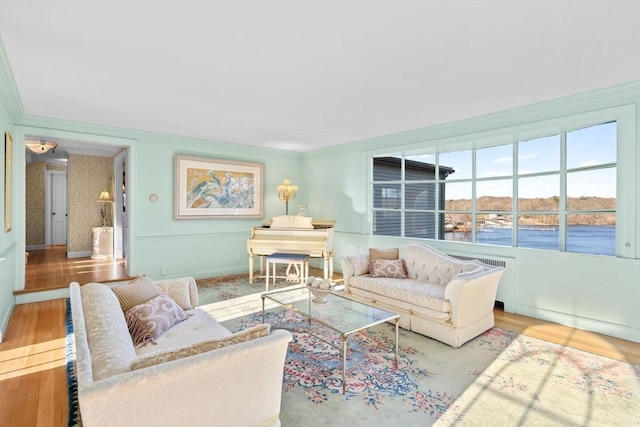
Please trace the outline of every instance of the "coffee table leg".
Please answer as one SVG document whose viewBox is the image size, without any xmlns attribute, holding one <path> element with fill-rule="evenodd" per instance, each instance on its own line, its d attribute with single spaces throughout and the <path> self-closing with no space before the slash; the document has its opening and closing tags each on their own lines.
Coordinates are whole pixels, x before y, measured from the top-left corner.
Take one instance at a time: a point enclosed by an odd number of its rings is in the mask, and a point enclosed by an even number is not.
<svg viewBox="0 0 640 427">
<path fill-rule="evenodd" d="M 342 338 L 343 339 L 342 352 L 343 359 L 342 374 L 343 388 L 342 393 L 344 396 L 346 389 L 346 364 L 347 346 L 348 336 L 343 335 Z"/>
<path fill-rule="evenodd" d="M 265 323 L 265 297 L 263 296 L 261 296 L 262 300 L 262 323 Z M 396 339 L 397 341 L 397 338 Z"/>
<path fill-rule="evenodd" d="M 395 358 L 396 362 L 398 361 L 399 353 L 399 318 L 397 318 L 395 324 Z"/>
</svg>

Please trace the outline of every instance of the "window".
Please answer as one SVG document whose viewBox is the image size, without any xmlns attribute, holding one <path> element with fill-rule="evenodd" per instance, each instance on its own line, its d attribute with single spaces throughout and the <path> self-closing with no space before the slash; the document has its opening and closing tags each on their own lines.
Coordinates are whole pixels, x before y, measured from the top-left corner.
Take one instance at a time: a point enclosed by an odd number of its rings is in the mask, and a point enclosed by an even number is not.
<svg viewBox="0 0 640 427">
<path fill-rule="evenodd" d="M 492 141 L 459 142 L 462 149 L 405 153 L 401 155 L 374 157 L 372 163 L 373 177 L 372 234 L 457 241 L 483 244 L 610 255 L 615 255 L 617 142 L 617 121 L 611 121 L 533 138 L 520 137 L 516 134 L 509 134 Z"/>
</svg>

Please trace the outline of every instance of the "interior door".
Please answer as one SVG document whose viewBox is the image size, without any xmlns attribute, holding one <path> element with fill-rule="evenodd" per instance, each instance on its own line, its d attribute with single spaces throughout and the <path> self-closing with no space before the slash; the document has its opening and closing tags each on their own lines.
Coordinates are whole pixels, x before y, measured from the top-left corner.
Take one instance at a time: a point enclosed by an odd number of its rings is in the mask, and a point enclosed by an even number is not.
<svg viewBox="0 0 640 427">
<path fill-rule="evenodd" d="M 52 174 L 51 179 L 51 245 L 65 245 L 67 237 L 67 183 L 66 174 Z"/>
</svg>

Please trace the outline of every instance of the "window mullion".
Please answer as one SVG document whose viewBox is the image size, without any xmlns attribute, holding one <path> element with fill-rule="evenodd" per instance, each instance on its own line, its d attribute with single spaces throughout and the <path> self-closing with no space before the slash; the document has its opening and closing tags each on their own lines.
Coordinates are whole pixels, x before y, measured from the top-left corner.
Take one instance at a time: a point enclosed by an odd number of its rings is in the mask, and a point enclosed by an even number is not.
<svg viewBox="0 0 640 427">
<path fill-rule="evenodd" d="M 567 169 L 566 132 L 560 132 L 560 189 L 559 212 L 559 246 L 558 250 L 563 252 L 566 251 L 567 219 Z"/>
</svg>

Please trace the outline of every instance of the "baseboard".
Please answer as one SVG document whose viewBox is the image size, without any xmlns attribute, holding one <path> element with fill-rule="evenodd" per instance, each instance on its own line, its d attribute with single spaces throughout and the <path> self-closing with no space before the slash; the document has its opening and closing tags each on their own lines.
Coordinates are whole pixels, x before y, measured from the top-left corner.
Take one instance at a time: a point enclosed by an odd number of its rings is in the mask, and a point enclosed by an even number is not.
<svg viewBox="0 0 640 427">
<path fill-rule="evenodd" d="M 15 305 L 24 304 L 45 301 L 56 299 L 67 298 L 69 297 L 69 287 L 62 288 L 42 291 L 22 293 L 15 296 Z"/>
<path fill-rule="evenodd" d="M 67 254 L 67 258 L 82 258 L 89 257 L 91 256 L 93 252 L 89 251 L 82 251 L 80 252 L 68 252 Z"/>
<path fill-rule="evenodd" d="M 35 250 L 42 250 L 46 249 L 46 245 L 42 244 L 43 245 L 27 245 L 26 247 L 26 251 Z"/>
</svg>

